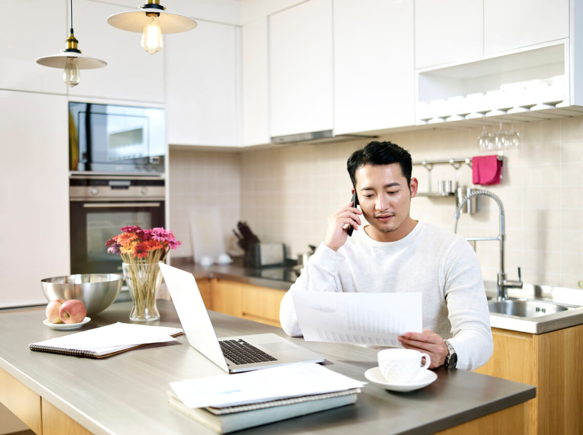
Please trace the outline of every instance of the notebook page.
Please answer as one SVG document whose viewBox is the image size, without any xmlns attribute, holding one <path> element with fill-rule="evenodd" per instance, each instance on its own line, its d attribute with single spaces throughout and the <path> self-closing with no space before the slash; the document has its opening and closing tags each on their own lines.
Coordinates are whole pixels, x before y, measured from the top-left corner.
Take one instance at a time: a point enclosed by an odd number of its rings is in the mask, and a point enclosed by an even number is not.
<svg viewBox="0 0 583 435">
<path fill-rule="evenodd" d="M 182 332 L 181 328 L 174 328 L 154 326 L 126 324 L 119 322 L 111 325 L 47 340 L 42 342 L 34 343 L 35 345 L 53 347 L 76 350 L 92 350 L 97 349 L 126 347 L 141 344 L 157 343 L 175 341 L 177 340 L 169 335 Z"/>
</svg>

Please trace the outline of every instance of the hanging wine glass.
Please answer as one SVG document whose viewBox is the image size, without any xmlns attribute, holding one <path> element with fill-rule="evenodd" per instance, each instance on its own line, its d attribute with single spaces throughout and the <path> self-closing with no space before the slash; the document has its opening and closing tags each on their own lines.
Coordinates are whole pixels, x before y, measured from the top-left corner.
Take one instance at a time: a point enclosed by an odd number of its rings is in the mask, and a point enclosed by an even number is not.
<svg viewBox="0 0 583 435">
<path fill-rule="evenodd" d="M 494 136 L 493 145 L 491 149 L 496 150 L 501 150 L 505 148 L 508 141 L 507 133 L 504 131 L 502 122 L 500 122 L 500 126 L 499 129 Z"/>
<path fill-rule="evenodd" d="M 515 148 L 520 146 L 521 139 L 519 133 L 514 130 L 513 125 L 512 123 L 511 126 L 511 130 L 507 135 L 507 140 L 506 147 L 509 148 Z"/>
<path fill-rule="evenodd" d="M 485 126 L 484 124 L 482 133 L 479 135 L 478 140 L 478 147 L 480 152 L 488 152 L 491 146 L 492 140 L 492 134 L 487 130 L 486 125 Z"/>
</svg>

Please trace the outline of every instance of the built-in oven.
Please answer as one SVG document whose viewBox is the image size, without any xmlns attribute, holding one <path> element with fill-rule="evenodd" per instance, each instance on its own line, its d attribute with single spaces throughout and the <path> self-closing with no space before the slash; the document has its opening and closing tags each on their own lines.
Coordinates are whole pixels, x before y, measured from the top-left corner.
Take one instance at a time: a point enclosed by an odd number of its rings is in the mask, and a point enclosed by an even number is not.
<svg viewBox="0 0 583 435">
<path fill-rule="evenodd" d="M 124 175 L 113 176 L 70 174 L 70 220 L 71 274 L 102 273 L 122 273 L 121 260 L 117 255 L 107 253 L 105 242 L 120 233 L 120 228 L 130 225 L 137 225 L 146 229 L 165 226 L 165 181 L 162 175 L 152 176 Z"/>
</svg>

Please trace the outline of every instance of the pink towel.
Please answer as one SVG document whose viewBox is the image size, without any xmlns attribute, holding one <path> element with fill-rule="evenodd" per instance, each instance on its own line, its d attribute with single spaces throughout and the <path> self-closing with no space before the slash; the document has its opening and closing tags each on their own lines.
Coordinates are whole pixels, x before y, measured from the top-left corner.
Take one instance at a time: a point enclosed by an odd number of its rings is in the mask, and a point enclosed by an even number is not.
<svg viewBox="0 0 583 435">
<path fill-rule="evenodd" d="M 502 165 L 502 161 L 498 159 L 498 155 L 491 155 L 487 156 L 472 157 L 472 181 L 474 185 L 489 185 L 500 184 L 501 180 Z"/>
</svg>

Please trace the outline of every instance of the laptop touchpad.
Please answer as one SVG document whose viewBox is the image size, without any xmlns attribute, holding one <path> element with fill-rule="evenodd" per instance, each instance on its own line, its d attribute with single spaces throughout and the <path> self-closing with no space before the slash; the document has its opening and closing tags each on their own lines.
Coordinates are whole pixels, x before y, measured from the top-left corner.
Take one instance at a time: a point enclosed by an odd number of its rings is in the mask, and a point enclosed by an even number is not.
<svg viewBox="0 0 583 435">
<path fill-rule="evenodd" d="M 299 350 L 293 345 L 288 343 L 282 342 L 273 342 L 269 343 L 262 343 L 261 346 L 271 351 L 275 351 L 279 352 L 284 351 L 295 351 Z"/>
</svg>

